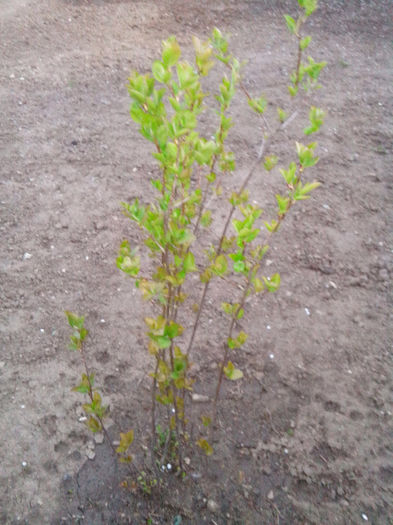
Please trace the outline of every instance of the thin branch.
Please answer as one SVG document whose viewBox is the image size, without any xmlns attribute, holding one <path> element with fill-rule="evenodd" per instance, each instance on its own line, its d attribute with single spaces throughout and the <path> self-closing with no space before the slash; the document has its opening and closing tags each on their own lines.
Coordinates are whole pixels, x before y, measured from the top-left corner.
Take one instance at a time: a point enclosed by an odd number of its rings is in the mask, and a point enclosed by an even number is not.
<svg viewBox="0 0 393 525">
<path fill-rule="evenodd" d="M 271 135 L 267 137 L 264 136 L 261 141 L 257 157 L 244 180 L 238 192 L 239 195 L 248 185 L 264 155 L 273 137 L 280 131 L 286 128 L 295 118 L 297 114 L 296 110 L 288 119 L 279 125 Z M 198 326 L 200 321 L 201 313 L 203 309 L 210 281 L 206 281 L 199 304 L 197 314 L 186 353 L 188 359 L 193 345 Z M 222 248 L 225 237 L 236 207 L 232 205 L 231 209 L 227 218 L 220 240 L 217 252 L 217 256 L 222 253 Z"/>
</svg>

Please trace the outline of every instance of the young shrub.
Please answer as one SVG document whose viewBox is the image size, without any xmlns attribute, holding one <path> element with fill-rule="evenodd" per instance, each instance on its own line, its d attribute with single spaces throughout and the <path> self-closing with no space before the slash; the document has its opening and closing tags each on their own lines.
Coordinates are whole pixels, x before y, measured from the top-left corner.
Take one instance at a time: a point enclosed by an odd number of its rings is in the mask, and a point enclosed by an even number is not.
<svg viewBox="0 0 393 525">
<path fill-rule="evenodd" d="M 188 409 L 193 385 L 190 375 L 191 361 L 203 360 L 203 356 L 192 351 L 209 289 L 213 280 L 225 287 L 224 279 L 231 275 L 241 284 L 241 292 L 235 300 L 231 297 L 220 306 L 228 318 L 227 326 L 222 326 L 223 353 L 219 364 L 216 388 L 209 415 L 202 414 L 202 427 L 206 431 L 195 442 L 207 456 L 213 453 L 209 435 L 214 426 L 221 386 L 224 379 L 235 381 L 243 379 L 243 371 L 236 367 L 236 352 L 247 340 L 248 334 L 237 330 L 237 322 L 247 313 L 246 300 L 252 295 L 263 295 L 277 291 L 280 286 L 280 274 L 267 275 L 264 270 L 264 261 L 273 235 L 277 233 L 288 213 L 297 202 L 308 198 L 319 182 L 307 180 L 309 170 L 317 164 L 316 143 L 295 142 L 293 161 L 279 169 L 284 183 L 282 191 L 275 196 L 277 207 L 274 217 L 263 217 L 263 210 L 249 201 L 248 186 L 257 170 L 272 171 L 280 160 L 269 151 L 272 138 L 289 126 L 300 111 L 296 106 L 288 116 L 285 110 L 277 107 L 277 124 L 267 126 L 265 112 L 268 103 L 264 96 L 252 97 L 241 80 L 241 62 L 230 53 L 227 38 L 215 28 L 207 42 L 194 37 L 195 65 L 182 59 L 179 44 L 173 36 L 163 42 L 161 57 L 153 62 L 151 74 L 132 73 L 128 87 L 131 103 L 130 114 L 141 134 L 152 146 L 152 154 L 159 167 L 159 176 L 151 180 L 155 198 L 148 204 L 135 199 L 129 203 L 122 203 L 124 213 L 143 233 L 144 243 L 134 247 L 126 240 L 122 242 L 117 259 L 117 267 L 134 281 L 144 300 L 151 302 L 151 316 L 145 318 L 148 351 L 152 360 L 151 454 L 154 465 L 165 466 L 169 456 L 172 470 L 183 470 L 184 448 L 190 446 Z M 228 134 L 234 123 L 228 112 L 237 89 L 245 94 L 251 111 L 259 115 L 263 128 L 258 155 L 236 191 L 229 192 L 226 188 L 225 179 L 236 171 L 235 155 L 226 146 Z M 303 90 L 315 89 L 324 62 L 317 63 L 310 57 L 303 61 L 303 53 L 311 41 L 311 37 L 302 35 L 303 25 L 316 8 L 317 0 L 298 0 L 300 13 L 297 19 L 285 14 L 286 24 L 299 43 L 296 67 L 290 78 L 288 105 L 294 107 L 293 99 Z M 202 288 L 191 330 L 185 331 L 184 322 L 187 318 L 186 302 L 191 288 L 190 275 L 199 274 Z M 224 69 L 215 97 L 203 90 L 204 79 L 218 64 Z M 306 136 L 316 133 L 323 122 L 324 112 L 319 108 L 311 106 L 308 116 L 309 123 L 304 130 Z M 209 111 L 217 115 L 217 125 L 214 135 L 203 133 L 201 114 Z M 95 394 L 86 371 L 86 392 L 90 397 L 90 410 L 98 431 L 103 427 L 101 417 L 92 406 Z M 224 226 L 218 237 L 214 210 L 209 207 L 212 199 L 219 200 L 215 207 L 228 211 Z M 123 435 L 118 452 L 126 454 L 134 436 L 132 431 Z M 141 263 L 144 250 L 149 256 L 150 264 Z M 203 255 L 199 247 L 201 241 L 210 248 Z"/>
</svg>

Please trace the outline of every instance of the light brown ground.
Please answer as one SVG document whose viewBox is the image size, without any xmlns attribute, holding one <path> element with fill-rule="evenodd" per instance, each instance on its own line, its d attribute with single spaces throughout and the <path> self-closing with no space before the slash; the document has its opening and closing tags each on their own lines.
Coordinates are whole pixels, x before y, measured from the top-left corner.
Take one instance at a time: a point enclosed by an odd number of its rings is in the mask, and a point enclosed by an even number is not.
<svg viewBox="0 0 393 525">
<path fill-rule="evenodd" d="M 326 125 L 318 137 L 321 160 L 315 174 L 323 183 L 312 201 L 300 206 L 284 227 L 271 266 L 281 272 L 283 285 L 279 294 L 252 308 L 244 324 L 251 337 L 239 361 L 247 376 L 238 388 L 224 390 L 221 421 L 224 427 L 213 462 L 203 470 L 196 457 L 192 462 L 205 473 L 199 481 L 188 481 L 162 500 L 114 494 L 117 481 L 109 453 L 104 446 L 96 446 L 96 459 L 85 464 L 90 436 L 78 419 L 81 413 L 79 396 L 69 392 L 81 373 L 78 358 L 66 350 L 68 334 L 63 309 L 85 313 L 91 334 L 89 350 L 98 379 L 119 420 L 142 431 L 149 398 L 145 376 L 150 367 L 144 345 L 140 300 L 113 262 L 121 239 L 135 237 L 130 224 L 122 217 L 118 202 L 151 193 L 147 173 L 155 165 L 128 114 L 127 77 L 133 68 L 145 72 L 159 52 L 160 40 L 174 33 L 181 44 L 189 46 L 191 34 L 206 36 L 214 25 L 231 34 L 235 55 L 247 59 L 246 76 L 251 92 L 264 92 L 272 102 L 285 106 L 285 73 L 294 66 L 294 43 L 287 34 L 281 14 L 293 11 L 294 2 L 252 1 L 120 1 L 2 0 L 0 7 L 0 208 L 1 212 L 0 305 L 0 522 L 5 524 L 84 523 L 142 523 L 150 516 L 152 523 L 172 523 L 175 515 L 181 515 L 184 523 L 363 524 L 381 524 L 392 523 L 392 343 L 390 290 L 393 242 L 391 231 L 393 127 L 392 29 L 393 11 L 391 1 L 325 0 L 309 27 L 315 58 L 328 60 L 318 103 L 327 110 Z M 238 123 L 230 137 L 239 162 L 238 177 L 245 173 L 257 150 L 255 127 L 239 97 Z M 203 321 L 198 347 L 207 356 L 200 369 L 210 378 L 219 343 L 216 321 L 222 319 L 215 296 Z M 273 177 L 260 174 L 252 185 L 253 196 L 268 207 Z M 208 498 L 219 504 L 215 514 L 205 508 Z M 286 158 L 278 141 L 272 149 Z"/>
</svg>

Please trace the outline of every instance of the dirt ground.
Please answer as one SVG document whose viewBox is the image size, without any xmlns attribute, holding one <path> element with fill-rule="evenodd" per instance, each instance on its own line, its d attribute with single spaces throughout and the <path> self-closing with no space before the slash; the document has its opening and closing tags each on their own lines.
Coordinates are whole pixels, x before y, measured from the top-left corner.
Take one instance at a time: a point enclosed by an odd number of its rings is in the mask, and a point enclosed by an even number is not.
<svg viewBox="0 0 393 525">
<path fill-rule="evenodd" d="M 115 465 L 108 446 L 94 442 L 83 424 L 79 395 L 69 392 L 81 373 L 79 357 L 67 350 L 69 332 L 64 317 L 65 308 L 85 315 L 91 334 L 87 350 L 116 422 L 136 430 L 135 463 L 141 465 L 148 421 L 150 360 L 146 351 L 141 311 L 148 310 L 114 262 L 121 240 L 135 238 L 135 230 L 121 213 L 119 201 L 152 195 L 148 175 L 155 167 L 149 148 L 130 119 L 126 81 L 131 70 L 146 71 L 159 52 L 161 40 L 174 33 L 189 50 L 191 34 L 207 36 L 214 25 L 231 34 L 234 55 L 249 60 L 244 72 L 248 88 L 257 96 L 262 90 L 273 103 L 286 107 L 285 75 L 296 62 L 294 43 L 287 32 L 281 14 L 294 11 L 296 1 L 250 0 L 159 0 L 0 0 L 0 170 L 1 250 L 0 313 L 0 524 L 105 524 L 181 523 L 200 524 L 393 524 L 392 344 L 391 291 L 392 262 L 393 54 L 392 0 L 324 0 L 308 27 L 313 39 L 312 56 L 327 63 L 317 101 L 327 112 L 326 124 L 318 136 L 320 161 L 315 176 L 323 183 L 312 200 L 298 206 L 283 228 L 268 262 L 282 277 L 282 289 L 261 303 L 253 301 L 243 325 L 250 338 L 237 359 L 246 379 L 234 385 L 225 385 L 220 408 L 220 430 L 211 462 L 192 456 L 189 475 L 183 483 L 168 474 L 166 487 L 152 498 L 118 488 L 125 473 Z M 195 359 L 201 373 L 213 384 L 220 343 L 216 320 L 225 321 L 214 293 L 202 321 Z M 240 96 L 230 141 L 238 161 L 237 179 L 245 174 L 258 149 L 257 127 Z M 269 210 L 277 173 L 261 173 L 252 181 L 252 196 Z M 277 139 L 271 149 L 286 160 L 288 152 Z M 296 121 L 288 133 L 292 141 L 304 123 Z M 195 392 L 211 395 L 200 384 L 196 382 Z M 115 424 L 109 429 L 113 440 L 118 436 Z"/>
</svg>

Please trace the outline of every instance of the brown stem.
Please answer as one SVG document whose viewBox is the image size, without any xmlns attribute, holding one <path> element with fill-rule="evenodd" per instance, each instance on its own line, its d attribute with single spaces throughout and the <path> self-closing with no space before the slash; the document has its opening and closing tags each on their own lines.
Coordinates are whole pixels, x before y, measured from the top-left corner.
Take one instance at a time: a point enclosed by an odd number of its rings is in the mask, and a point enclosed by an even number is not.
<svg viewBox="0 0 393 525">
<path fill-rule="evenodd" d="M 85 354 L 82 346 L 80 349 L 80 353 L 85 370 L 88 382 L 89 389 L 88 394 L 91 401 L 93 402 L 94 396 L 93 386 L 90 380 L 90 371 L 87 362 Z M 110 437 L 102 417 L 96 414 L 95 414 L 101 426 L 104 436 L 112 451 L 116 460 L 117 460 L 117 453 L 115 448 Z M 133 470 L 128 463 L 128 469 L 131 474 L 134 474 Z"/>
<path fill-rule="evenodd" d="M 197 220 L 194 229 L 194 235 L 197 235 L 198 230 L 200 222 L 203 212 L 205 208 L 207 196 L 207 191 L 211 183 L 209 182 L 208 182 L 205 190 L 203 193 L 203 197 L 201 205 L 198 214 Z M 214 172 L 215 165 L 217 161 L 218 154 L 217 153 L 213 156 L 211 164 L 209 168 L 210 173 Z M 220 123 L 219 133 L 218 131 L 219 138 L 218 142 L 220 143 L 221 140 L 221 146 L 223 146 L 222 143 L 222 124 Z"/>
<path fill-rule="evenodd" d="M 151 422 L 151 434 L 150 447 L 151 465 L 153 469 L 155 465 L 154 460 L 154 452 L 156 441 L 156 395 L 157 382 L 156 377 L 158 369 L 159 360 L 157 356 L 152 386 L 152 399 Z"/>
<path fill-rule="evenodd" d="M 298 23 L 298 28 L 296 34 L 296 35 L 298 39 L 298 52 L 296 70 L 296 78 L 294 83 L 295 87 L 297 87 L 299 83 L 300 79 L 299 80 L 299 75 L 301 64 L 302 53 L 303 51 L 301 47 L 301 39 L 302 39 L 300 30 L 305 21 L 305 17 L 300 17 Z"/>
<path fill-rule="evenodd" d="M 216 388 L 215 395 L 213 403 L 212 420 L 210 429 L 213 429 L 215 425 L 217 413 L 217 404 L 219 396 L 223 378 L 225 365 L 227 361 L 229 351 L 229 347 L 226 341 L 224 344 L 224 353 L 222 361 L 220 365 L 219 376 Z M 231 324 L 230 325 L 228 338 L 231 338 L 233 334 L 233 330 L 239 311 L 243 308 L 251 283 L 250 277 L 248 277 L 247 284 L 245 288 L 240 302 L 238 307 L 232 316 Z M 251 275 L 252 273 L 252 268 L 248 274 Z"/>
<path fill-rule="evenodd" d="M 190 340 L 187 349 L 186 355 L 189 356 L 194 340 L 199 323 L 202 309 L 203 309 L 205 300 L 209 286 L 210 281 L 207 281 L 205 284 L 200 302 L 198 308 L 197 316 L 195 320 Z M 264 137 L 261 143 L 260 149 L 256 160 L 251 167 L 245 179 L 238 192 L 240 194 L 245 188 L 249 183 L 251 178 L 264 154 L 266 147 L 267 140 Z M 217 256 L 221 254 L 224 240 L 232 217 L 236 207 L 232 205 L 231 209 L 228 216 L 220 239 L 218 248 L 217 252 Z"/>
<path fill-rule="evenodd" d="M 176 437 L 178 444 L 178 455 L 179 465 L 182 470 L 182 450 L 180 436 L 179 427 L 180 429 L 179 416 L 178 407 L 176 398 L 177 390 L 172 380 L 171 385 L 173 399 L 173 403 L 175 414 L 175 429 Z M 169 351 L 171 367 L 171 370 L 174 371 L 174 366 L 173 343 L 173 339 L 170 347 Z"/>
<path fill-rule="evenodd" d="M 294 85 L 297 87 L 299 83 L 299 75 L 301 63 L 302 54 L 302 50 L 300 42 L 301 42 L 300 37 L 299 35 L 298 54 L 296 69 L 296 77 Z"/>
</svg>

